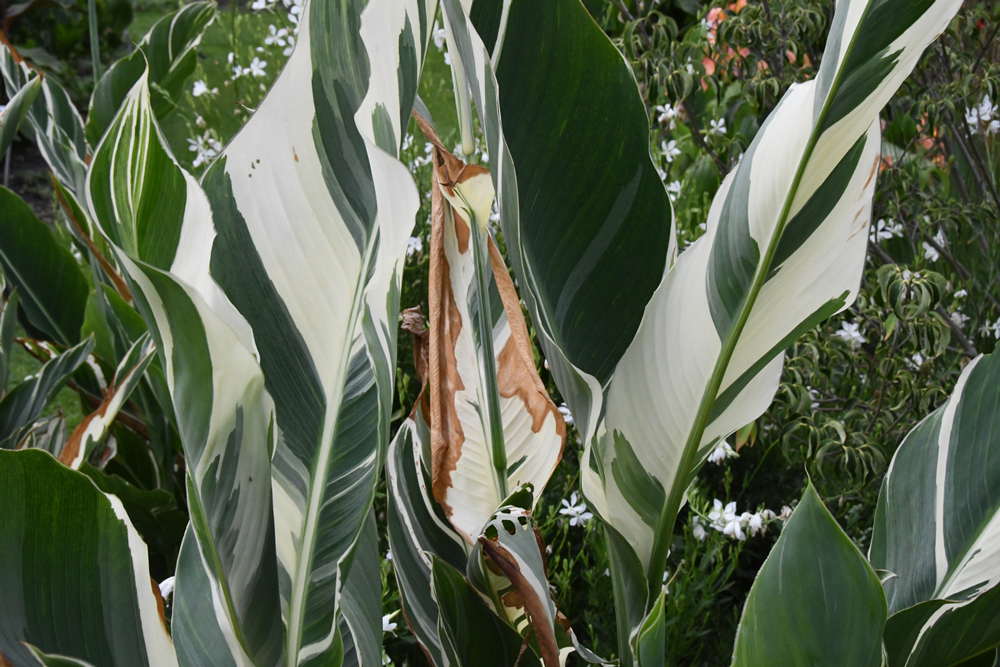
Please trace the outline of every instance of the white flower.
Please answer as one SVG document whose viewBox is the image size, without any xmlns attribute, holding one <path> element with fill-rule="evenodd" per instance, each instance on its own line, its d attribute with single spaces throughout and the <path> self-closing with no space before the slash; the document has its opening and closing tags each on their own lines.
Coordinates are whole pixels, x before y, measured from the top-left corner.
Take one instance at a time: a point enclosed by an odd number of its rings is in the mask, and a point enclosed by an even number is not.
<svg viewBox="0 0 1000 667">
<path fill-rule="evenodd" d="M 781 511 L 777 518 L 781 519 L 783 522 L 787 522 L 787 520 L 792 516 L 792 512 L 791 508 L 787 506 L 783 506 Z"/>
<path fill-rule="evenodd" d="M 222 150 L 222 143 L 212 137 L 209 130 L 206 130 L 204 135 L 187 139 L 189 146 L 189 150 L 197 154 L 192 167 L 198 167 L 209 162 L 220 154 Z"/>
<path fill-rule="evenodd" d="M 963 289 L 960 289 L 954 293 L 954 297 L 957 298 L 963 298 L 967 296 L 967 290 Z"/>
<path fill-rule="evenodd" d="M 841 329 L 835 332 L 834 335 L 838 336 L 851 344 L 852 349 L 856 349 L 861 345 L 867 342 L 866 339 L 859 330 L 859 323 L 844 321 Z"/>
<path fill-rule="evenodd" d="M 207 124 L 203 117 L 199 115 L 196 114 L 195 123 L 196 126 L 200 128 L 204 128 L 208 125 Z"/>
<path fill-rule="evenodd" d="M 295 38 L 292 34 L 287 37 L 288 46 L 286 46 L 282 53 L 285 56 L 290 56 L 293 51 L 295 43 Z"/>
<path fill-rule="evenodd" d="M 233 66 L 232 71 L 233 71 L 233 75 L 232 79 L 234 80 L 251 73 L 248 69 L 244 69 L 241 65 L 238 64 Z"/>
<path fill-rule="evenodd" d="M 718 499 L 713 500 L 713 509 L 708 515 L 708 519 L 712 528 L 721 532 L 724 526 L 723 519 L 724 510 L 722 502 Z"/>
<path fill-rule="evenodd" d="M 254 58 L 249 67 L 248 70 L 254 77 L 262 77 L 266 75 L 265 68 L 268 62 L 262 61 L 257 57 Z"/>
<path fill-rule="evenodd" d="M 738 455 L 724 439 L 715 447 L 708 457 L 708 461 L 715 464 L 719 464 L 724 460 L 728 458 L 737 457 Z"/>
<path fill-rule="evenodd" d="M 957 309 L 949 315 L 951 320 L 958 328 L 962 329 L 968 321 L 971 318 L 963 313 L 962 313 L 960 309 Z"/>
<path fill-rule="evenodd" d="M 725 119 L 710 120 L 710 126 L 706 133 L 710 136 L 717 135 L 719 136 L 725 135 L 727 131 Z"/>
<path fill-rule="evenodd" d="M 446 41 L 446 33 L 445 29 L 440 27 L 436 20 L 433 27 L 433 40 L 436 47 L 439 51 L 443 51 Z"/>
<path fill-rule="evenodd" d="M 266 0 L 256 0 L 251 4 L 251 9 L 255 11 L 260 11 L 266 9 L 268 4 Z"/>
<path fill-rule="evenodd" d="M 408 246 L 406 251 L 406 255 L 408 258 L 422 251 L 423 247 L 422 239 L 419 237 L 410 237 L 408 242 Z"/>
<path fill-rule="evenodd" d="M 387 550 L 385 557 L 385 560 L 391 562 L 392 560 L 392 554 L 391 550 Z"/>
<path fill-rule="evenodd" d="M 384 633 L 393 633 L 398 624 L 391 622 L 393 617 L 397 615 L 400 612 L 398 611 L 393 612 L 382 617 L 382 629 Z"/>
<path fill-rule="evenodd" d="M 755 536 L 759 533 L 763 533 L 766 529 L 764 525 L 762 514 L 760 512 L 750 515 L 748 522 L 748 527 L 752 536 Z"/>
<path fill-rule="evenodd" d="M 444 54 L 444 58 L 445 64 L 450 66 L 451 64 L 450 52 L 445 52 Z"/>
<path fill-rule="evenodd" d="M 681 181 L 673 181 L 668 184 L 666 189 L 671 202 L 676 202 L 677 195 L 679 196 L 681 189 Z"/>
<path fill-rule="evenodd" d="M 987 322 L 980 327 L 980 332 L 984 335 L 988 335 L 992 332 L 995 339 L 1000 339 L 1000 318 L 996 322 L 992 323 Z"/>
<path fill-rule="evenodd" d="M 818 401 L 819 395 L 818 391 L 810 387 L 806 387 L 810 396 L 812 409 L 817 409 L 820 405 Z"/>
<path fill-rule="evenodd" d="M 593 517 L 592 513 L 588 511 L 587 505 L 581 501 L 578 492 L 573 491 L 569 500 L 563 499 L 562 502 L 563 508 L 559 510 L 559 514 L 570 517 L 570 526 L 578 526 L 582 527 Z"/>
<path fill-rule="evenodd" d="M 175 577 L 171 576 L 160 582 L 159 587 L 160 595 L 164 600 L 171 596 L 175 587 Z"/>
<path fill-rule="evenodd" d="M 288 30 L 285 28 L 278 29 L 274 24 L 270 24 L 268 29 L 270 34 L 265 38 L 264 43 L 269 46 L 272 45 L 276 45 L 284 47 L 287 43 L 286 38 L 288 35 Z"/>
<path fill-rule="evenodd" d="M 700 518 L 697 515 L 692 518 L 692 533 L 694 537 L 700 541 L 704 541 L 707 537 L 707 533 L 701 522 Z"/>
<path fill-rule="evenodd" d="M 978 109 L 974 107 L 974 108 L 965 110 L 965 120 L 972 134 L 978 134 L 980 127 L 980 122 Z"/>
<path fill-rule="evenodd" d="M 750 517 L 749 513 L 744 513 L 740 515 L 735 515 L 735 502 L 731 502 L 726 507 L 726 511 L 724 516 L 725 526 L 722 532 L 726 535 L 741 541 L 746 540 L 746 535 L 743 530 L 748 522 Z"/>
<path fill-rule="evenodd" d="M 906 363 L 912 370 L 919 370 L 924 363 L 924 359 L 921 353 L 917 352 L 908 359 L 907 358 Z"/>
<path fill-rule="evenodd" d="M 922 245 L 924 249 L 925 256 L 929 261 L 934 262 L 938 261 L 940 257 L 938 250 L 927 242 L 923 242 Z"/>
<path fill-rule="evenodd" d="M 194 81 L 192 93 L 194 97 L 198 97 L 204 94 L 218 94 L 218 87 L 209 89 L 206 83 L 202 80 Z"/>
<path fill-rule="evenodd" d="M 661 146 L 667 163 L 672 163 L 675 157 L 681 155 L 681 151 L 677 148 L 675 139 L 668 142 L 666 141 L 661 142 Z"/>
<path fill-rule="evenodd" d="M 991 134 L 995 134 L 1000 133 L 1000 120 L 992 120 L 987 127 L 987 133 Z"/>
<path fill-rule="evenodd" d="M 408 133 L 404 136 L 404 140 L 402 146 L 402 150 L 407 150 L 413 145 L 414 139 L 414 135 Z"/>
<path fill-rule="evenodd" d="M 559 412 L 563 415 L 564 422 L 568 425 L 574 424 L 572 413 L 565 402 L 558 407 Z"/>
<path fill-rule="evenodd" d="M 989 122 L 993 117 L 997 110 L 996 105 L 992 104 L 991 97 L 987 94 L 979 105 L 978 110 L 979 119 L 984 123 Z"/>
<path fill-rule="evenodd" d="M 891 219 L 887 221 L 884 219 L 878 219 L 870 234 L 870 240 L 874 243 L 893 238 L 902 236 L 903 229 L 901 224 Z"/>
<path fill-rule="evenodd" d="M 676 119 L 679 114 L 679 110 L 668 103 L 664 105 L 657 105 L 655 109 L 657 113 L 657 122 L 662 123 L 669 123 L 669 129 L 673 130 L 676 129 Z"/>
<path fill-rule="evenodd" d="M 661 180 L 661 182 L 665 182 L 668 176 L 666 171 L 660 167 L 656 167 L 656 169 L 657 173 Z"/>
</svg>

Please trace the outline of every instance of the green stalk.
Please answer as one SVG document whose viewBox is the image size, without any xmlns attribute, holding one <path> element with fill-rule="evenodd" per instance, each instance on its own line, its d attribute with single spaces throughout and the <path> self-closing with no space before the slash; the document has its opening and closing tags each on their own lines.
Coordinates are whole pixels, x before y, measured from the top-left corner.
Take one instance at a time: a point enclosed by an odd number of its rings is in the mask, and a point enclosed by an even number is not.
<svg viewBox="0 0 1000 667">
<path fill-rule="evenodd" d="M 819 138 L 832 101 L 839 91 L 843 69 L 841 68 L 831 86 L 797 169 L 774 231 L 758 267 L 738 316 L 724 341 L 718 358 L 701 401 L 669 493 L 660 514 L 647 573 L 649 592 L 647 611 L 659 594 L 662 574 L 665 570 L 673 530 L 687 486 L 682 482 L 688 479 L 696 463 L 697 453 L 709 421 L 726 370 L 761 289 L 770 271 L 770 267 L 789 217 L 791 208 L 805 171 Z M 852 37 L 847 54 L 854 48 L 857 32 Z"/>
<path fill-rule="evenodd" d="M 96 5 L 96 0 L 88 0 L 88 13 L 89 33 L 90 47 L 95 88 L 100 78 L 101 74 L 100 52 L 98 38 L 98 27 Z"/>
<path fill-rule="evenodd" d="M 489 280 L 492 270 L 488 249 L 489 234 L 477 219 L 472 219 L 470 223 L 474 253 L 479 315 L 477 324 L 481 362 L 486 383 L 487 416 L 496 486 L 501 499 L 508 497 L 507 470 L 507 461 L 500 409 L 496 362 L 494 353 L 491 310 L 489 290 Z"/>
</svg>

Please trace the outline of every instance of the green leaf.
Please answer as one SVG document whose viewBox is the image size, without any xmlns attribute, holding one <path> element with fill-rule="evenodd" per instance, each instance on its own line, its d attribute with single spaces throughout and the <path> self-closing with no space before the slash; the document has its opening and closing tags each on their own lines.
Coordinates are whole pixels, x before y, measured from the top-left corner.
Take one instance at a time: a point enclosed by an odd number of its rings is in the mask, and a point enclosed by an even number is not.
<svg viewBox="0 0 1000 667">
<path fill-rule="evenodd" d="M 434 596 L 439 608 L 438 630 L 443 651 L 447 658 L 446 664 L 458 667 L 509 667 L 517 662 L 520 654 L 520 666 L 527 667 L 540 667 L 541 663 L 532 651 L 523 646 L 524 642 L 519 634 L 496 615 L 470 586 L 460 573 L 442 560 L 433 557 L 432 572 L 432 581 Z"/>
<path fill-rule="evenodd" d="M 316 0 L 308 4 L 300 22 L 295 49 L 266 98 L 203 178 L 217 234 L 211 249 L 211 276 L 250 325 L 269 394 L 274 398 L 279 433 L 272 461 L 279 566 L 286 625 L 284 652 L 289 665 L 337 663 L 342 648 L 337 639 L 340 594 L 371 507 L 390 432 L 399 294 L 405 254 L 420 198 L 407 167 L 396 159 L 411 111 L 435 9 L 433 2 L 389 0 Z"/>
<path fill-rule="evenodd" d="M 37 75 L 32 79 L 13 96 L 11 97 L 2 113 L 0 113 L 0 155 L 4 155 L 15 138 L 22 122 L 25 118 L 30 108 L 41 89 L 42 75 Z"/>
<path fill-rule="evenodd" d="M 639 627 L 635 641 L 638 667 L 663 667 L 665 663 L 665 648 L 666 636 L 665 613 L 665 593 L 662 592 L 651 610 Z"/>
<path fill-rule="evenodd" d="M 148 63 L 150 87 L 167 92 L 154 94 L 152 101 L 154 115 L 161 121 L 173 109 L 187 79 L 193 72 L 197 63 L 197 47 L 204 32 L 214 20 L 216 12 L 215 5 L 205 2 L 193 2 L 160 18 L 136 46 L 133 53 L 117 62 L 101 77 L 92 96 L 85 131 L 88 142 L 93 146 L 97 145 L 110 125 L 129 92 L 145 71 Z"/>
<path fill-rule="evenodd" d="M 69 250 L 58 243 L 49 227 L 40 221 L 25 201 L 6 188 L 0 187 L 0 208 L 5 212 L 0 218 L 0 264 L 9 283 L 18 288 L 23 308 L 30 323 L 54 341 L 68 346 L 79 342 L 88 291 L 87 281 Z"/>
<path fill-rule="evenodd" d="M 878 577 L 823 504 L 810 483 L 755 580 L 744 608 L 737 634 L 732 667 L 753 667 L 768 665 L 773 667 L 830 666 L 882 667 L 882 636 L 888 608 Z"/>
<path fill-rule="evenodd" d="M 37 661 L 44 667 L 93 667 L 90 663 L 74 658 L 58 655 L 50 654 L 46 654 L 42 652 L 34 646 L 28 645 Z"/>
<path fill-rule="evenodd" d="M 127 277 L 132 294 L 154 340 L 166 378 L 186 461 L 186 494 L 191 521 L 179 558 L 175 606 L 200 614 L 176 625 L 175 638 L 180 653 L 189 664 L 252 663 L 260 667 L 278 664 L 281 656 L 281 626 L 271 493 L 270 455 L 276 438 L 273 403 L 264 386 L 249 328 L 208 274 L 209 255 L 215 234 L 209 202 L 193 177 L 182 170 L 166 148 L 153 115 L 145 75 L 133 87 L 93 157 L 88 178 L 88 202 L 97 223 Z M 114 196 L 122 187 L 131 194 L 128 198 Z M 205 634 L 224 641 L 202 641 Z"/>
<path fill-rule="evenodd" d="M 873 566 L 896 574 L 884 584 L 891 614 L 886 635 L 891 667 L 953 665 L 1000 644 L 1000 548 L 998 542 L 1000 499 L 995 495 L 1000 481 L 1000 444 L 995 436 L 1000 426 L 1000 354 L 977 357 L 965 367 L 949 400 L 908 434 L 894 456 L 882 486 L 876 510 L 870 557 Z"/>
<path fill-rule="evenodd" d="M 84 475 L 65 468 L 47 453 L 37 450 L 14 451 L 0 451 L 0 504 L 5 508 L 0 519 L 0 587 L 3 592 L 4 613 L 0 615 L 0 651 L 9 662 L 18 665 L 38 664 L 34 655 L 22 642 L 27 642 L 47 653 L 69 656 L 101 667 L 177 666 L 176 659 L 148 569 L 146 547 L 133 527 L 120 501 L 99 491 Z"/>
<path fill-rule="evenodd" d="M 6 395 L 11 365 L 11 360 L 14 348 L 14 339 L 17 323 L 17 312 L 19 301 L 18 291 L 14 289 L 7 300 L 3 305 L 3 309 L 0 313 L 0 398 Z"/>
<path fill-rule="evenodd" d="M 21 383 L 7 394 L 0 402 L 0 448 L 7 449 L 16 448 L 39 417 L 47 404 L 51 401 L 72 375 L 86 360 L 93 350 L 94 342 L 93 337 L 87 339 L 46 362 L 35 376 Z"/>
</svg>

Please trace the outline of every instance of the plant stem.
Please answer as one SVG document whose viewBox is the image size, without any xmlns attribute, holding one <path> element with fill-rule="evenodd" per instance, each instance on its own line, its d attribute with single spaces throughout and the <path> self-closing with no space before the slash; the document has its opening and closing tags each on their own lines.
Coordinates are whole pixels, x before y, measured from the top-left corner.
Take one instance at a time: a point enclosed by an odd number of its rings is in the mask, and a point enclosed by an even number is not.
<svg viewBox="0 0 1000 667">
<path fill-rule="evenodd" d="M 507 463 L 503 429 L 500 411 L 496 361 L 494 352 L 492 324 L 492 313 L 489 290 L 489 279 L 492 269 L 488 251 L 489 233 L 472 214 L 474 219 L 470 221 L 477 284 L 478 318 L 477 316 L 481 370 L 484 376 L 487 407 L 486 421 L 491 448 L 496 486 L 501 500 L 508 496 Z"/>
<path fill-rule="evenodd" d="M 101 75 L 100 49 L 98 38 L 98 24 L 96 6 L 96 0 L 88 0 L 88 13 L 89 33 L 90 47 L 95 89 Z"/>
</svg>

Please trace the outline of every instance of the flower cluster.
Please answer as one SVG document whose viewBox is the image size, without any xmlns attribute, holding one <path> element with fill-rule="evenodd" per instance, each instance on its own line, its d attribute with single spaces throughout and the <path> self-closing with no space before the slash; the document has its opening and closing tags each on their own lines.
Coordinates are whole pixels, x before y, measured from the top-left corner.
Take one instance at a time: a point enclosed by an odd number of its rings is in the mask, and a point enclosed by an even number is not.
<svg viewBox="0 0 1000 667">
<path fill-rule="evenodd" d="M 966 110 L 965 115 L 965 120 L 973 134 L 978 134 L 981 130 L 988 134 L 996 134 L 1000 133 L 1000 108 L 992 102 L 989 95 L 986 95 L 978 106 Z"/>
<path fill-rule="evenodd" d="M 850 344 L 852 349 L 856 349 L 868 341 L 860 330 L 859 324 L 854 322 L 843 321 L 840 329 L 833 334 L 839 337 Z"/>
<path fill-rule="evenodd" d="M 887 220 L 880 218 L 873 227 L 870 233 L 870 242 L 876 243 L 896 237 L 901 237 L 903 234 L 903 228 L 902 224 L 898 223 L 891 219 Z"/>
<path fill-rule="evenodd" d="M 223 148 L 222 144 L 215 136 L 213 130 L 205 130 L 202 136 L 197 135 L 193 138 L 187 139 L 190 151 L 197 154 L 193 162 L 193 167 L 198 168 L 204 164 L 206 165 L 216 158 L 221 152 Z"/>
<path fill-rule="evenodd" d="M 738 513 L 736 502 L 730 502 L 724 505 L 720 499 L 714 499 L 713 507 L 706 517 L 696 514 L 692 519 L 692 530 L 695 537 L 700 540 L 704 540 L 707 536 L 706 528 L 713 529 L 733 539 L 743 541 L 749 536 L 754 536 L 765 533 L 769 525 L 775 521 L 780 520 L 785 523 L 791 515 L 791 509 L 786 506 L 777 514 L 767 508 L 751 514 L 747 512 Z"/>
</svg>

